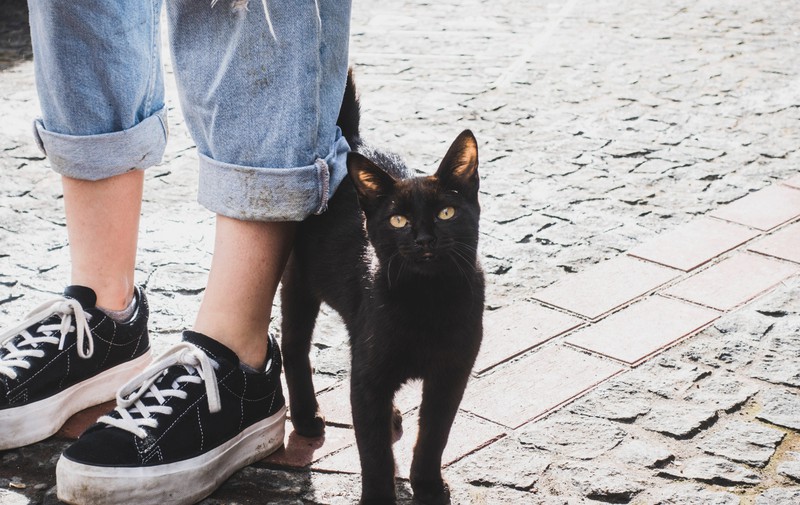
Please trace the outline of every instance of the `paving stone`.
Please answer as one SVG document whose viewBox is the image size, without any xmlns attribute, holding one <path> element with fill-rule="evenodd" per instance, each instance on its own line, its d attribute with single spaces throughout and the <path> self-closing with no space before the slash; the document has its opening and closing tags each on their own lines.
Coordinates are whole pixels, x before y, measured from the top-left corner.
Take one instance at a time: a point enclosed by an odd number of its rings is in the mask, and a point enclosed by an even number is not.
<svg viewBox="0 0 800 505">
<path fill-rule="evenodd" d="M 789 187 L 778 185 L 772 185 L 719 208 L 709 213 L 710 216 L 745 225 L 761 230 L 769 230 L 800 215 L 800 191 Z"/>
<path fill-rule="evenodd" d="M 789 327 L 782 325 L 777 331 L 773 330 L 775 335 L 768 341 L 767 345 L 756 358 L 750 369 L 750 376 L 776 384 L 800 387 L 800 370 L 797 365 L 800 354 L 800 335 L 795 327 Z"/>
<path fill-rule="evenodd" d="M 617 382 L 604 384 L 582 398 L 571 404 L 568 408 L 570 412 L 580 415 L 606 418 L 613 421 L 626 422 L 632 422 L 650 411 L 652 399 L 629 387 L 625 384 L 621 385 Z"/>
<path fill-rule="evenodd" d="M 352 430 L 330 426 L 326 426 L 325 436 L 316 438 L 309 438 L 301 436 L 292 430 L 286 433 L 283 447 L 282 447 L 261 462 L 277 465 L 298 468 L 306 467 L 315 461 L 355 443 L 355 436 Z"/>
<path fill-rule="evenodd" d="M 746 467 L 720 457 L 697 457 L 681 462 L 676 461 L 672 467 L 661 470 L 661 474 L 671 477 L 695 480 L 723 486 L 754 485 L 761 482 L 761 478 L 755 473 Z"/>
<path fill-rule="evenodd" d="M 777 467 L 777 472 L 782 475 L 792 478 L 796 481 L 800 481 L 800 452 L 790 452 L 785 455 L 786 461 L 781 462 Z"/>
<path fill-rule="evenodd" d="M 619 425 L 603 419 L 573 415 L 561 415 L 557 414 L 523 427 L 518 434 L 518 441 L 524 445 L 579 459 L 593 459 L 607 452 L 617 446 L 626 436 L 626 432 Z"/>
<path fill-rule="evenodd" d="M 800 175 L 797 175 L 793 177 L 784 181 L 783 180 L 783 184 L 795 188 L 800 189 Z"/>
<path fill-rule="evenodd" d="M 758 413 L 757 418 L 774 424 L 796 430 L 800 430 L 800 395 L 795 394 L 788 391 L 779 389 L 764 392 L 761 400 L 762 406 L 762 410 Z"/>
<path fill-rule="evenodd" d="M 763 254 L 795 262 L 800 264 L 800 223 L 795 223 L 779 230 L 772 234 L 748 246 L 749 250 Z"/>
<path fill-rule="evenodd" d="M 98 418 L 106 414 L 117 406 L 115 401 L 110 401 L 84 410 L 77 413 L 70 417 L 54 436 L 70 439 L 76 439 L 90 426 L 95 423 Z"/>
<path fill-rule="evenodd" d="M 735 494 L 724 492 L 708 490 L 701 486 L 694 484 L 685 483 L 683 484 L 672 484 L 662 487 L 647 494 L 642 503 L 651 503 L 655 505 L 738 505 L 741 499 Z"/>
<path fill-rule="evenodd" d="M 743 226 L 709 218 L 699 218 L 668 232 L 664 233 L 629 251 L 630 255 L 639 258 L 682 270 L 689 271 L 738 246 L 757 236 L 758 232 Z"/>
<path fill-rule="evenodd" d="M 619 377 L 618 382 L 629 390 L 638 391 L 646 391 L 667 399 L 682 399 L 692 388 L 697 389 L 698 382 L 712 375 L 711 371 L 692 362 L 684 361 L 668 355 L 663 355 L 641 365 L 637 369 Z"/>
<path fill-rule="evenodd" d="M 501 437 L 505 431 L 503 427 L 460 410 L 453 424 L 446 448 L 443 454 L 443 465 L 447 465 Z M 418 420 L 417 411 L 413 411 L 413 415 L 404 415 L 402 436 L 394 444 L 393 448 L 396 464 L 396 474 L 401 477 L 408 478 L 411 463 L 418 432 Z M 312 468 L 318 470 L 352 473 L 360 473 L 360 461 L 357 447 L 353 445 L 313 463 Z"/>
<path fill-rule="evenodd" d="M 352 427 L 352 412 L 350 404 L 350 385 L 348 379 L 337 383 L 331 388 L 318 394 L 317 399 L 322 413 L 325 418 L 327 424 L 349 427 Z M 402 413 L 406 413 L 420 405 L 422 384 L 418 381 L 410 381 L 402 386 L 395 395 L 394 404 Z"/>
<path fill-rule="evenodd" d="M 767 464 L 785 435 L 782 431 L 767 427 L 759 423 L 739 421 L 732 421 L 710 433 L 697 447 L 708 453 L 725 457 L 733 461 L 763 468 Z"/>
<path fill-rule="evenodd" d="M 448 474 L 458 475 L 459 479 L 474 485 L 487 486 L 494 486 L 498 485 L 512 487 L 518 489 L 532 489 L 542 475 L 552 462 L 552 456 L 546 452 L 521 445 L 518 441 L 512 438 L 506 437 L 457 462 L 448 468 Z"/>
<path fill-rule="evenodd" d="M 578 330 L 564 340 L 570 344 L 632 364 L 705 326 L 720 316 L 719 312 L 680 301 L 659 296 L 652 296 L 620 311 L 586 328 Z"/>
<path fill-rule="evenodd" d="M 10 490 L 4 489 L 0 489 L 0 502 L 4 505 L 27 505 L 32 502 L 25 496 L 16 492 Z"/>
<path fill-rule="evenodd" d="M 641 466 L 649 468 L 660 468 L 674 459 L 674 454 L 665 446 L 652 440 L 630 439 L 623 441 L 618 447 L 613 450 L 612 455 L 616 459 L 631 465 Z"/>
<path fill-rule="evenodd" d="M 462 402 L 462 408 L 482 417 L 509 427 L 515 428 L 569 400 L 623 369 L 616 364 L 558 345 L 545 347 L 510 363 L 505 364 L 491 372 L 470 382 Z M 526 391 L 521 395 L 516 389 L 519 384 L 526 384 Z"/>
<path fill-rule="evenodd" d="M 570 502 L 569 498 L 541 496 L 534 491 L 529 492 L 521 490 L 512 489 L 499 486 L 493 486 L 489 487 L 468 485 L 464 486 L 453 487 L 451 481 L 451 491 L 452 503 L 465 504 L 498 505 L 528 504 L 533 505 L 569 505 L 579 503 L 574 501 Z"/>
<path fill-rule="evenodd" d="M 759 494 L 755 501 L 755 505 L 795 505 L 800 502 L 800 487 L 793 487 L 791 488 L 775 488 L 769 489 Z"/>
<path fill-rule="evenodd" d="M 797 266 L 760 256 L 742 253 L 738 253 L 665 290 L 665 294 L 724 311 L 729 310 L 752 299 L 786 278 L 800 271 Z"/>
<path fill-rule="evenodd" d="M 691 438 L 701 430 L 709 426 L 715 422 L 718 416 L 716 410 L 712 407 L 700 407 L 685 402 L 667 401 L 656 403 L 649 413 L 639 421 L 639 425 L 649 430 L 667 435 L 677 439 Z"/>
<path fill-rule="evenodd" d="M 573 487 L 577 488 L 587 499 L 615 503 L 627 503 L 643 490 L 644 486 L 638 482 L 627 472 L 623 470 L 609 467 L 605 465 L 601 466 L 579 463 L 569 463 L 560 466 L 558 470 L 561 474 L 559 478 L 565 480 L 569 479 Z"/>
<path fill-rule="evenodd" d="M 735 375 L 723 372 L 715 374 L 696 384 L 685 397 L 686 400 L 696 405 L 712 407 L 718 410 L 731 411 L 739 407 L 745 403 L 758 392 L 758 387 L 738 381 Z"/>
<path fill-rule="evenodd" d="M 591 319 L 595 319 L 620 306 L 627 303 L 677 277 L 677 271 L 625 256 L 620 256 L 611 260 L 593 266 L 579 274 L 567 277 L 550 286 L 533 294 L 533 298 L 587 317 Z"/>
<path fill-rule="evenodd" d="M 576 327 L 583 322 L 579 318 L 529 302 L 521 301 L 495 311 L 487 312 L 484 317 L 484 341 L 474 367 L 475 373 L 480 373 L 529 349 Z"/>
</svg>

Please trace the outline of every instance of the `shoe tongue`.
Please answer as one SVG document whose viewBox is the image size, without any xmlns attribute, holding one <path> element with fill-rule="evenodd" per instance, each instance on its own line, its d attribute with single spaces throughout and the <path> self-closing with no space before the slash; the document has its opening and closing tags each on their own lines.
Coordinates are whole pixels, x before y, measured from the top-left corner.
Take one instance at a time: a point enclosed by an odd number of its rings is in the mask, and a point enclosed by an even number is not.
<svg viewBox="0 0 800 505">
<path fill-rule="evenodd" d="M 66 297 L 74 299 L 78 301 L 84 309 L 95 308 L 97 298 L 95 292 L 90 288 L 83 286 L 76 285 L 66 286 L 63 294 Z"/>
<path fill-rule="evenodd" d="M 231 350 L 222 344 L 203 334 L 193 331 L 183 331 L 183 341 L 188 342 L 200 348 L 213 359 L 217 360 L 222 359 L 227 361 L 237 367 L 239 363 L 238 356 Z"/>
</svg>

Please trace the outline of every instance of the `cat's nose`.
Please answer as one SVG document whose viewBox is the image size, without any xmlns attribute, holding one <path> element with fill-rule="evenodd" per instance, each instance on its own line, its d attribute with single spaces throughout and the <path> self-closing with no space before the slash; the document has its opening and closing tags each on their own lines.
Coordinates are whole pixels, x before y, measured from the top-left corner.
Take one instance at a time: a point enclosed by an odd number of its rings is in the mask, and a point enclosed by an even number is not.
<svg viewBox="0 0 800 505">
<path fill-rule="evenodd" d="M 424 248 L 430 248 L 435 244 L 436 240 L 434 236 L 427 234 L 421 234 L 416 237 L 415 242 L 418 246 Z"/>
</svg>

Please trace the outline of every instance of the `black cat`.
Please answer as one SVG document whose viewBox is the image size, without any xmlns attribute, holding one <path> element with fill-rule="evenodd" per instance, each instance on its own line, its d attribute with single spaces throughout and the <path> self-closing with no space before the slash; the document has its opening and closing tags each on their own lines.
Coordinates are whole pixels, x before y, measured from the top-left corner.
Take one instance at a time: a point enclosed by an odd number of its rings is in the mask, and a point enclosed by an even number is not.
<svg viewBox="0 0 800 505">
<path fill-rule="evenodd" d="M 392 427 L 401 420 L 393 408 L 393 395 L 408 379 L 423 379 L 419 433 L 414 452 L 410 478 L 416 501 L 431 504 L 449 504 L 449 491 L 441 476 L 442 454 L 481 342 L 484 299 L 484 278 L 477 259 L 479 216 L 478 190 L 479 186 L 477 142 L 468 129 L 456 138 L 433 176 L 413 177 L 398 156 L 371 149 L 362 143 L 358 131 L 360 112 L 351 75 L 347 87 L 338 122 L 353 150 L 347 161 L 350 178 L 345 178 L 324 214 L 310 217 L 299 226 L 295 246 L 282 281 L 282 334 L 285 372 L 289 389 L 291 416 L 295 430 L 301 435 L 318 436 L 324 432 L 324 421 L 315 398 L 309 356 L 311 338 L 321 301 L 328 304 L 341 314 L 349 331 L 352 355 L 351 401 L 355 431 L 362 469 L 362 504 L 395 503 Z"/>
</svg>

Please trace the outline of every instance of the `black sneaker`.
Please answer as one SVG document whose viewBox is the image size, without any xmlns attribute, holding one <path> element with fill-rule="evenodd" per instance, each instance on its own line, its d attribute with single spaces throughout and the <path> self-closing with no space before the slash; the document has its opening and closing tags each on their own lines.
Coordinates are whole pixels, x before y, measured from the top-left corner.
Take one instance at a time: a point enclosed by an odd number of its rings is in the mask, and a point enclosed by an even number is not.
<svg viewBox="0 0 800 505">
<path fill-rule="evenodd" d="M 269 336 L 269 359 L 264 372 L 247 372 L 241 369 L 236 354 L 222 344 L 197 332 L 184 332 L 183 341 L 165 353 L 145 371 L 122 388 L 117 397 L 117 408 L 83 433 L 80 438 L 63 453 L 56 467 L 58 498 L 72 504 L 186 504 L 195 503 L 210 494 L 238 469 L 269 455 L 283 444 L 286 407 L 280 381 L 281 359 L 275 337 Z"/>
<path fill-rule="evenodd" d="M 95 307 L 96 295 L 89 287 L 68 286 L 62 297 L 43 304 L 31 313 L 26 321 L 0 335 L 0 450 L 23 446 L 42 440 L 57 432 L 67 419 L 78 411 L 113 399 L 117 388 L 146 367 L 150 362 L 147 326 L 148 306 L 143 291 L 137 288 L 135 295 L 138 299 L 136 312 L 129 322 L 119 324 Z"/>
</svg>

